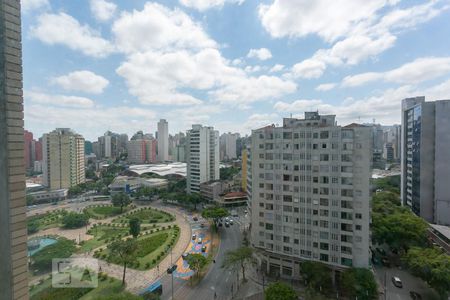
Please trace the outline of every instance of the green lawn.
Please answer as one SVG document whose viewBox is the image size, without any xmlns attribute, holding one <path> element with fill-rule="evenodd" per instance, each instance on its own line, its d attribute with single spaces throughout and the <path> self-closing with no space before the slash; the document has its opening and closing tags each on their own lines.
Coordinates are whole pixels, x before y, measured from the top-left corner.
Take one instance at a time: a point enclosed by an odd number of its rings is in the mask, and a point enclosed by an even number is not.
<svg viewBox="0 0 450 300">
<path fill-rule="evenodd" d="M 95 238 L 83 242 L 79 251 L 83 253 L 99 247 L 111 241 L 112 238 L 115 238 L 127 236 L 129 234 L 129 230 L 128 226 L 126 227 L 116 227 L 103 225 L 99 225 L 93 227 L 88 230 L 88 234 L 93 235 Z"/>
<path fill-rule="evenodd" d="M 75 243 L 71 240 L 62 237 L 58 237 L 57 242 L 45 247 L 45 249 L 37 252 L 31 256 L 32 264 L 30 268 L 35 273 L 40 273 L 45 272 L 51 270 L 52 266 L 52 258 L 65 258 L 70 257 L 76 248 Z"/>
<path fill-rule="evenodd" d="M 178 240 L 179 236 L 179 229 L 172 228 L 168 229 L 160 229 L 150 230 L 152 233 L 138 237 L 138 250 L 136 254 L 136 263 L 128 267 L 140 270 L 147 270 L 158 264 L 169 252 L 167 250 L 171 245 L 174 246 Z M 116 260 L 114 256 L 110 254 L 109 250 L 106 248 L 96 254 L 95 256 L 116 264 Z"/>
<path fill-rule="evenodd" d="M 142 208 L 130 213 L 124 215 L 112 221 L 114 222 L 123 223 L 127 223 L 132 218 L 137 218 L 144 224 L 171 222 L 175 220 L 175 217 L 172 215 L 163 211 L 151 208 Z"/>
<path fill-rule="evenodd" d="M 132 294 L 124 290 L 124 288 L 119 280 L 109 277 L 100 276 L 98 282 L 98 287 L 94 288 L 51 288 L 51 278 L 47 279 L 41 284 L 30 289 L 30 299 L 33 300 L 72 300 L 108 300 L 124 300 L 128 299 L 133 300 L 143 299 L 143 298 Z"/>
<path fill-rule="evenodd" d="M 85 209 L 85 212 L 91 217 L 95 219 L 101 219 L 105 218 L 112 217 L 119 215 L 122 213 L 126 213 L 128 211 L 132 209 L 133 208 L 129 206 L 123 208 L 123 212 L 121 212 L 121 208 L 110 205 L 93 205 L 95 206 L 90 206 Z"/>
<path fill-rule="evenodd" d="M 34 216 L 28 217 L 27 221 L 28 227 L 28 233 L 31 234 L 39 231 L 40 230 L 44 230 L 50 228 L 59 227 L 61 226 L 62 218 L 67 214 L 67 210 L 55 210 L 47 213 Z"/>
</svg>

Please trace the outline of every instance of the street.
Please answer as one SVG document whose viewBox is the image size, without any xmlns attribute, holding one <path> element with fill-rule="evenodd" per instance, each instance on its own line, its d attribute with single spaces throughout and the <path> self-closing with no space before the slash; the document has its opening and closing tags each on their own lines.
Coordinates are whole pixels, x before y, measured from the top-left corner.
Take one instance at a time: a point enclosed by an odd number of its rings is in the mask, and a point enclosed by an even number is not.
<svg viewBox="0 0 450 300">
<path fill-rule="evenodd" d="M 174 299 L 183 299 L 207 300 L 214 299 L 215 293 L 218 299 L 230 299 L 231 293 L 236 291 L 236 285 L 237 279 L 235 271 L 227 270 L 221 268 L 224 258 L 225 253 L 230 250 L 234 250 L 241 246 L 241 231 L 248 222 L 246 217 L 240 215 L 240 218 L 233 218 L 234 222 L 229 228 L 223 227 L 219 227 L 219 232 L 221 240 L 217 256 L 216 257 L 216 263 L 212 263 L 209 271 L 196 287 L 190 287 L 187 280 L 174 277 Z M 164 300 L 171 299 L 171 276 L 166 274 L 161 280 L 163 287 L 163 293 L 161 298 Z"/>
</svg>

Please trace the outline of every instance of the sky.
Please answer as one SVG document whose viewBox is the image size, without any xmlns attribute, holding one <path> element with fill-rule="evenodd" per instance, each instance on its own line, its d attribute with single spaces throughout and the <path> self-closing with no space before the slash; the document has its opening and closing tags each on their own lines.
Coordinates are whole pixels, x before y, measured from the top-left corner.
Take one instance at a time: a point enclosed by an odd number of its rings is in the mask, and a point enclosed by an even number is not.
<svg viewBox="0 0 450 300">
<path fill-rule="evenodd" d="M 400 107 L 402 98 L 424 95 L 428 101 L 450 98 L 450 0 L 421 1 L 409 0 L 169 0 L 162 1 L 57 0 L 22 0 L 22 18 L 25 128 L 37 137 L 58 127 L 70 127 L 88 140 L 95 140 L 107 130 L 131 135 L 139 130 L 154 134 L 159 119 L 167 119 L 171 134 L 190 129 L 192 124 L 212 125 L 221 132 L 237 132 L 248 135 L 253 129 L 270 124 L 282 124 L 282 117 L 302 117 L 305 111 L 318 111 L 322 114 L 335 114 L 339 124 L 376 122 L 386 125 L 400 122 Z"/>
</svg>

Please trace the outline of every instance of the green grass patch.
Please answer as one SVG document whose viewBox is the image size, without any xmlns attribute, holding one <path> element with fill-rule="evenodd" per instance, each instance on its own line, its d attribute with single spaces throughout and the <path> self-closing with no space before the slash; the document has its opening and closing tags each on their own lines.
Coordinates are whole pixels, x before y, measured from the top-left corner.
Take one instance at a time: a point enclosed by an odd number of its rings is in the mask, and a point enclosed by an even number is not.
<svg viewBox="0 0 450 300">
<path fill-rule="evenodd" d="M 85 212 L 91 217 L 95 219 L 101 219 L 105 218 L 112 217 L 119 215 L 122 213 L 126 213 L 128 211 L 132 209 L 133 208 L 129 206 L 123 208 L 123 212 L 121 212 L 121 208 L 110 205 L 93 205 L 95 206 L 90 206 L 85 209 Z"/>
<path fill-rule="evenodd" d="M 90 251 L 103 245 L 115 239 L 121 238 L 129 235 L 129 230 L 128 226 L 126 227 L 117 227 L 102 225 L 98 225 L 89 229 L 87 233 L 94 236 L 92 239 L 82 242 L 81 247 L 78 251 L 82 253 L 85 252 Z"/>
<path fill-rule="evenodd" d="M 112 222 L 123 223 L 128 223 L 130 219 L 134 218 L 138 218 L 142 224 L 154 224 L 158 223 L 171 222 L 175 220 L 175 217 L 172 215 L 163 211 L 151 208 L 143 208 L 126 214 L 116 219 Z"/>
<path fill-rule="evenodd" d="M 57 242 L 51 245 L 47 246 L 42 250 L 37 252 L 31 256 L 32 264 L 31 268 L 34 273 L 40 273 L 45 272 L 51 270 L 52 264 L 52 258 L 65 258 L 70 257 L 76 248 L 74 242 L 65 238 L 59 237 Z"/>
<path fill-rule="evenodd" d="M 155 229 L 153 233 L 138 237 L 137 244 L 138 242 L 138 249 L 136 255 L 136 262 L 129 266 L 131 268 L 141 270 L 146 270 L 151 268 L 158 264 L 170 252 L 169 249 L 175 245 L 179 237 L 179 227 L 171 227 L 173 228 L 160 230 L 159 228 Z M 112 263 L 117 263 L 117 259 L 105 246 L 105 248 L 94 253 L 94 257 L 100 258 Z"/>
<path fill-rule="evenodd" d="M 57 210 L 43 214 L 28 217 L 27 221 L 28 229 L 28 233 L 31 234 L 43 230 L 50 228 L 59 227 L 62 225 L 62 221 L 63 217 L 67 214 L 67 210 Z"/>
</svg>

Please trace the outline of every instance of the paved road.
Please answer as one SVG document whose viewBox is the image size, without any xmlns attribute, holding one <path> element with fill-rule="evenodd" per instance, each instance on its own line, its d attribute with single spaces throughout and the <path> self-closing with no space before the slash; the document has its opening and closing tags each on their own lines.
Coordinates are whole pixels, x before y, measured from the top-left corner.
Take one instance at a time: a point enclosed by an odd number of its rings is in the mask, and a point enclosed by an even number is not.
<svg viewBox="0 0 450 300">
<path fill-rule="evenodd" d="M 244 223 L 248 223 L 248 219 L 244 217 L 239 218 L 233 218 L 236 222 L 228 228 L 224 227 L 219 228 L 219 232 L 221 240 L 219 249 L 215 264 L 212 264 L 208 273 L 197 286 L 191 287 L 188 285 L 186 280 L 174 278 L 174 299 L 199 300 L 209 300 L 214 299 L 214 294 L 216 294 L 218 300 L 221 299 L 231 299 L 231 290 L 236 291 L 236 272 L 234 272 L 221 268 L 225 253 L 230 250 L 233 250 L 241 246 L 241 231 L 244 227 Z M 163 290 L 162 300 L 171 299 L 171 277 L 167 275 L 162 278 Z"/>
<path fill-rule="evenodd" d="M 403 270 L 397 268 L 393 268 L 377 267 L 375 270 L 378 279 L 381 284 L 382 290 L 386 280 L 386 298 L 381 294 L 380 299 L 394 300 L 398 300 L 411 299 L 409 293 L 410 291 L 414 291 L 420 293 L 423 299 L 432 300 L 439 299 L 438 295 L 431 289 L 428 286 L 424 281 Z M 392 276 L 397 276 L 402 280 L 403 288 L 398 288 L 393 285 L 392 280 Z"/>
</svg>

